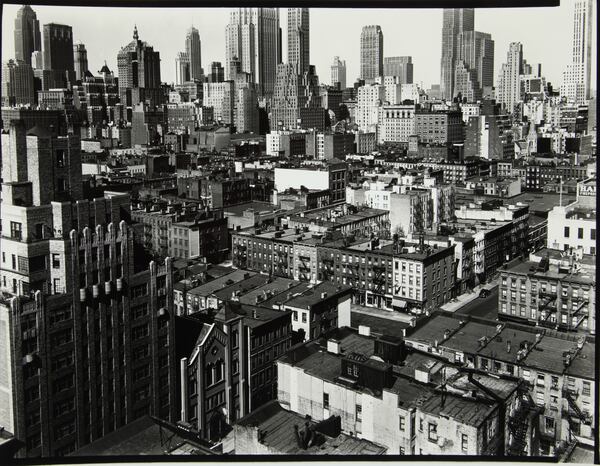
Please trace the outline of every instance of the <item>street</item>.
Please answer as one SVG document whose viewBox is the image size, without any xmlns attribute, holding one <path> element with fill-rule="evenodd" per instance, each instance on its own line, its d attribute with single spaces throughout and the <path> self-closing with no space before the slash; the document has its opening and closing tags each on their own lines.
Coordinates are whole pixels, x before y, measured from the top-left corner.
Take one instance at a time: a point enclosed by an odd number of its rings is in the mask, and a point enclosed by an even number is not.
<svg viewBox="0 0 600 466">
<path fill-rule="evenodd" d="M 498 286 L 496 286 L 491 291 L 488 297 L 484 298 L 477 298 L 456 311 L 456 315 L 469 315 L 483 318 L 491 320 L 497 320 L 498 302 Z"/>
</svg>

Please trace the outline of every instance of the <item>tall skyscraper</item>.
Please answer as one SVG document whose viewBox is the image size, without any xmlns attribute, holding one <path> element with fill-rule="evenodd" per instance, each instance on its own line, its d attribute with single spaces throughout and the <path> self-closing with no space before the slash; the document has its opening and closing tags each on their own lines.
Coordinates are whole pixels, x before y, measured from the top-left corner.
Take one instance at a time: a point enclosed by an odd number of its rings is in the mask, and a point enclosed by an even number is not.
<svg viewBox="0 0 600 466">
<path fill-rule="evenodd" d="M 24 5 L 18 10 L 15 22 L 14 36 L 15 46 L 15 59 L 20 60 L 31 65 L 31 54 L 35 51 L 41 51 L 42 47 L 39 22 L 33 9 L 28 5 Z"/>
<path fill-rule="evenodd" d="M 225 75 L 224 68 L 220 62 L 211 62 L 210 68 L 210 72 L 207 77 L 207 81 L 213 83 L 217 83 L 225 81 Z"/>
<path fill-rule="evenodd" d="M 521 79 L 520 77 L 523 73 L 523 53 L 522 44 L 518 42 L 514 42 L 509 44 L 509 49 L 507 55 L 507 61 L 502 65 L 496 85 L 496 97 L 497 103 L 501 104 L 504 109 L 510 113 L 514 111 L 515 106 L 521 99 Z"/>
<path fill-rule="evenodd" d="M 455 69 L 453 97 L 461 96 L 471 102 L 481 99 L 484 94 L 490 94 L 493 84 L 494 52 L 494 42 L 491 38 L 490 34 L 474 31 L 465 31 L 458 34 L 456 39 L 457 43 L 457 51 L 455 65 Z"/>
<path fill-rule="evenodd" d="M 289 8 L 287 20 L 288 36 L 288 62 L 297 68 L 297 74 L 301 75 L 308 70 L 310 63 L 310 59 L 309 8 Z"/>
<path fill-rule="evenodd" d="M 139 39 L 137 27 L 134 27 L 133 40 L 119 51 L 117 57 L 119 93 L 122 105 L 129 109 L 127 115 L 128 122 L 131 117 L 131 108 L 141 102 L 148 100 L 153 104 L 161 104 L 163 100 L 160 75 L 160 55 L 158 51 L 154 51 L 153 47 Z"/>
<path fill-rule="evenodd" d="M 73 47 L 74 62 L 75 72 L 75 78 L 79 81 L 84 80 L 85 75 L 88 71 L 88 65 L 87 52 L 84 44 L 77 42 Z"/>
<path fill-rule="evenodd" d="M 171 261 L 143 263 L 134 251 L 134 230 L 128 223 L 130 204 L 129 194 L 112 194 L 90 200 L 84 199 L 81 169 L 80 139 L 78 135 L 55 136 L 39 125 L 27 131 L 22 121 L 11 121 L 8 134 L 2 134 L 2 192 L 2 221 L 7 229 L 0 243 L 0 251 L 7 260 L 3 265 L 0 286 L 0 367 L 11 375 L 0 377 L 0 424 L 24 442 L 18 457 L 64 456 L 147 414 L 174 422 L 177 410 Z"/>
<path fill-rule="evenodd" d="M 334 86 L 338 83 L 340 83 L 340 89 L 346 89 L 346 64 L 345 60 L 340 60 L 339 56 L 335 56 L 332 63 L 331 68 L 331 85 Z"/>
<path fill-rule="evenodd" d="M 279 10 L 275 8 L 238 8 L 230 13 L 230 21 L 226 28 L 226 79 L 232 79 L 233 71 L 230 67 L 233 58 L 237 57 L 241 64 L 241 72 L 250 73 L 252 81 L 258 84 L 257 91 L 260 95 L 268 95 L 272 94 L 275 82 L 277 64 L 280 60 L 281 51 L 279 17 Z"/>
<path fill-rule="evenodd" d="M 199 32 L 196 28 L 192 27 L 187 31 L 186 38 L 186 53 L 189 59 L 190 67 L 190 80 L 203 80 L 203 72 L 201 62 L 201 42 Z"/>
<path fill-rule="evenodd" d="M 177 56 L 175 61 L 176 67 L 176 84 L 180 85 L 191 80 L 191 61 L 188 53 L 184 52 L 179 52 Z"/>
<path fill-rule="evenodd" d="M 398 76 L 400 84 L 413 84 L 413 65 L 411 56 L 400 56 L 398 57 L 388 57 L 384 58 L 384 76 Z"/>
<path fill-rule="evenodd" d="M 72 26 L 53 23 L 43 25 L 43 40 L 44 70 L 50 70 L 61 87 L 67 87 L 74 82 L 75 77 Z"/>
<path fill-rule="evenodd" d="M 440 84 L 442 98 L 451 99 L 454 94 L 454 85 L 455 69 L 457 58 L 457 36 L 464 31 L 474 31 L 474 9 L 443 9 L 442 43 L 441 71 Z"/>
<path fill-rule="evenodd" d="M 4 107 L 34 104 L 35 99 L 34 90 L 34 74 L 31 65 L 21 60 L 10 60 L 2 65 L 2 106 Z"/>
<path fill-rule="evenodd" d="M 561 95 L 566 98 L 569 102 L 580 104 L 586 103 L 590 98 L 591 74 L 593 21 L 594 11 L 594 1 L 590 0 L 575 0 L 574 9 L 573 26 L 572 59 L 567 68 L 563 74 L 563 80 L 560 91 Z"/>
<path fill-rule="evenodd" d="M 368 82 L 373 82 L 375 79 L 384 75 L 383 62 L 383 34 L 380 26 L 376 25 L 371 25 L 363 27 L 360 40 L 360 78 Z"/>
<path fill-rule="evenodd" d="M 33 69 L 36 70 L 42 70 L 43 68 L 43 55 L 42 51 L 34 51 L 31 56 L 31 64 Z"/>
</svg>

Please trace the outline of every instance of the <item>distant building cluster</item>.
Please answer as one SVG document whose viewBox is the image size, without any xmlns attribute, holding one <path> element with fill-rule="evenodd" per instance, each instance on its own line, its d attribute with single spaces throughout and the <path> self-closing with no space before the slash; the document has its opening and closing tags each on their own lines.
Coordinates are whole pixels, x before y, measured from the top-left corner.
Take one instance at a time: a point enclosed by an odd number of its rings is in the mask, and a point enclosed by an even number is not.
<svg viewBox="0 0 600 466">
<path fill-rule="evenodd" d="M 182 29 L 181 45 L 168 66 L 157 45 L 142 41 L 144 26 L 132 24 L 132 39 L 115 52 L 117 69 L 89 70 L 98 57 L 92 45 L 77 41 L 70 24 L 40 24 L 31 6 L 21 6 L 14 21 L 15 53 L 2 64 L 2 226 L 0 285 L 0 460 L 119 454 L 214 455 L 470 455 L 590 463 L 595 449 L 596 217 L 596 100 L 591 81 L 593 1 L 573 0 L 573 49 L 561 84 L 547 82 L 540 63 L 527 63 L 525 43 L 511 42 L 500 70 L 494 70 L 495 44 L 491 33 L 476 31 L 474 9 L 443 9 L 440 80 L 426 89 L 415 80 L 413 56 L 385 56 L 382 26 L 365 24 L 360 33 L 359 75 L 353 83 L 345 57 L 333 56 L 325 85 L 311 62 L 311 9 L 287 8 L 287 35 L 283 38 L 278 8 L 233 8 L 224 31 L 225 59 L 208 62 L 202 47 L 209 39 L 198 25 Z M 160 72 L 175 64 L 175 83 L 165 83 Z"/>
</svg>

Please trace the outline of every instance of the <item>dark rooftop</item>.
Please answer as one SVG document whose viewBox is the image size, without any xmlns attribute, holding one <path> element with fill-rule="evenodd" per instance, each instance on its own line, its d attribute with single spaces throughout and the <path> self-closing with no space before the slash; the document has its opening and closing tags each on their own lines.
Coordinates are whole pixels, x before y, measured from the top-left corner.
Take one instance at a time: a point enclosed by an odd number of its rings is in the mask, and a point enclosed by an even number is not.
<svg viewBox="0 0 600 466">
<path fill-rule="evenodd" d="M 369 327 L 372 335 L 403 335 L 405 330 L 410 329 L 410 324 L 406 322 L 395 320 L 393 320 L 353 311 L 351 314 L 351 326 L 353 329 L 357 329 L 361 326 Z"/>
<path fill-rule="evenodd" d="M 526 341 L 530 348 L 536 340 L 535 333 L 506 326 L 498 335 L 493 338 L 479 351 L 479 355 L 510 363 L 517 363 L 517 353 L 524 345 Z M 487 333 L 482 332 L 481 335 L 488 334 L 495 329 L 487 325 Z"/>
<path fill-rule="evenodd" d="M 495 326 L 491 324 L 484 324 L 476 322 L 468 322 L 447 340 L 440 344 L 445 347 L 462 352 L 472 354 L 476 353 L 480 347 L 483 337 L 491 338 L 495 334 L 496 330 Z"/>
<path fill-rule="evenodd" d="M 425 401 L 421 407 L 421 411 L 437 416 L 444 416 L 454 419 L 460 423 L 477 427 L 481 425 L 496 408 L 495 402 L 485 403 L 480 400 L 470 399 L 449 394 L 444 397 L 438 396 L 434 396 Z"/>
<path fill-rule="evenodd" d="M 460 322 L 458 319 L 444 315 L 438 314 L 427 321 L 422 325 L 414 330 L 410 329 L 407 332 L 406 340 L 408 341 L 412 340 L 418 343 L 424 343 L 433 344 L 436 340 L 440 343 L 443 339 L 445 331 L 448 330 L 452 332 L 460 327 Z"/>
<path fill-rule="evenodd" d="M 249 277 L 256 275 L 256 272 L 251 272 L 243 270 L 235 270 L 230 273 L 222 276 L 199 286 L 188 291 L 188 294 L 203 296 L 208 296 L 221 289 Z"/>
<path fill-rule="evenodd" d="M 594 370 L 595 366 L 595 351 L 594 344 L 586 342 L 576 356 L 571 361 L 565 372 L 570 376 L 584 378 L 590 380 L 594 380 L 595 374 Z"/>
</svg>

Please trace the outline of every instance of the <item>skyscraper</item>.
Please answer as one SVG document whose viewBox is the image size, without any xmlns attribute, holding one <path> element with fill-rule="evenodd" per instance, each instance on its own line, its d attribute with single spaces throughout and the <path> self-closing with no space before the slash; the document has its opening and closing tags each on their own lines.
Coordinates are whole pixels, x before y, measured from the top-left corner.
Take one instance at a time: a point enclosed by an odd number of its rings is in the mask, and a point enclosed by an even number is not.
<svg viewBox="0 0 600 466">
<path fill-rule="evenodd" d="M 31 54 L 35 51 L 41 51 L 42 47 L 39 22 L 33 9 L 28 5 L 24 5 L 18 10 L 15 22 L 14 38 L 15 44 L 15 60 L 21 60 L 27 64 L 31 64 Z"/>
<path fill-rule="evenodd" d="M 454 94 L 454 87 L 455 67 L 457 59 L 457 35 L 463 32 L 474 30 L 474 9 L 443 9 L 442 45 L 441 70 L 440 86 L 442 98 L 451 99 Z"/>
<path fill-rule="evenodd" d="M 411 56 L 400 56 L 398 57 L 388 57 L 384 58 L 384 76 L 398 76 L 400 84 L 413 84 L 413 65 Z"/>
<path fill-rule="evenodd" d="M 189 59 L 190 67 L 190 76 L 189 80 L 202 80 L 203 76 L 203 72 L 201 62 L 201 42 L 198 30 L 192 26 L 187 32 L 186 37 L 186 53 Z"/>
<path fill-rule="evenodd" d="M 2 65 L 2 89 L 1 94 L 3 107 L 16 106 L 34 104 L 35 97 L 34 92 L 34 74 L 31 65 L 21 60 L 10 60 Z"/>
<path fill-rule="evenodd" d="M 191 61 L 188 53 L 184 52 L 179 52 L 177 56 L 175 61 L 176 67 L 176 84 L 178 85 L 182 84 L 191 80 Z"/>
<path fill-rule="evenodd" d="M 72 28 L 71 26 L 53 23 L 43 25 L 43 40 L 44 70 L 50 70 L 60 87 L 67 87 L 74 82 L 75 77 Z"/>
<path fill-rule="evenodd" d="M 494 42 L 491 38 L 490 34 L 474 31 L 465 31 L 458 34 L 456 38 L 457 49 L 455 64 L 454 88 L 452 97 L 457 97 L 459 93 L 463 98 L 466 97 L 468 101 L 475 101 L 480 99 L 484 94 L 484 88 L 488 94 L 493 85 L 494 49 Z"/>
<path fill-rule="evenodd" d="M 572 59 L 567 68 L 563 74 L 563 82 L 560 90 L 561 96 L 565 97 L 569 102 L 580 104 L 586 103 L 590 98 L 592 46 L 594 3 L 592 0 L 575 0 L 574 9 L 573 26 Z"/>
<path fill-rule="evenodd" d="M 340 89 L 346 89 L 346 64 L 345 60 L 340 60 L 338 56 L 335 56 L 332 63 L 331 68 L 331 85 L 334 86 L 338 83 L 340 83 Z"/>
<path fill-rule="evenodd" d="M 240 62 L 242 72 L 250 73 L 252 81 L 258 84 L 257 91 L 260 95 L 268 95 L 272 94 L 275 82 L 276 68 L 280 58 L 280 42 L 279 11 L 275 8 L 238 8 L 230 13 L 230 21 L 226 28 L 226 78 L 231 80 L 234 71 L 230 67 L 233 58 L 237 57 Z"/>
<path fill-rule="evenodd" d="M 81 170 L 80 138 L 76 135 L 54 136 L 40 125 L 26 131 L 23 122 L 12 121 L 8 134 L 2 134 L 2 191 L 10 195 L 3 197 L 2 216 L 9 227 L 0 244 L 1 255 L 14 261 L 3 264 L 0 299 L 0 363 L 3 370 L 9 369 L 12 376 L 0 378 L 0 424 L 25 443 L 17 455 L 23 457 L 64 456 L 147 414 L 174 422 L 177 409 L 171 262 L 168 257 L 162 264 L 152 262 L 145 268 L 134 250 L 134 230 L 128 223 L 130 204 L 129 194 L 112 194 L 90 200 L 84 199 Z"/>
<path fill-rule="evenodd" d="M 154 51 L 153 47 L 139 39 L 137 27 L 134 27 L 133 40 L 119 51 L 117 57 L 119 93 L 122 105 L 129 109 L 127 116 L 128 121 L 130 121 L 132 107 L 139 103 L 147 100 L 156 105 L 163 102 L 160 75 L 160 55 L 158 51 Z"/>
<path fill-rule="evenodd" d="M 509 49 L 507 55 L 507 61 L 502 66 L 498 77 L 496 89 L 496 100 L 507 112 L 512 113 L 516 105 L 521 99 L 521 81 L 520 77 L 523 73 L 523 55 L 522 44 L 518 42 L 514 42 L 509 44 Z"/>
<path fill-rule="evenodd" d="M 363 27 L 360 40 L 360 78 L 368 82 L 372 82 L 377 78 L 383 76 L 383 34 L 380 26 L 376 25 L 372 25 Z"/>
<path fill-rule="evenodd" d="M 88 70 L 88 65 L 87 52 L 84 44 L 78 41 L 73 47 L 73 48 L 75 75 L 76 80 L 80 81 L 85 79 L 84 78 Z"/>
<path fill-rule="evenodd" d="M 297 73 L 301 75 L 308 70 L 310 63 L 310 53 L 309 46 L 310 42 L 309 25 L 309 8 L 289 8 L 287 21 L 288 35 L 288 62 L 296 67 Z"/>
</svg>

